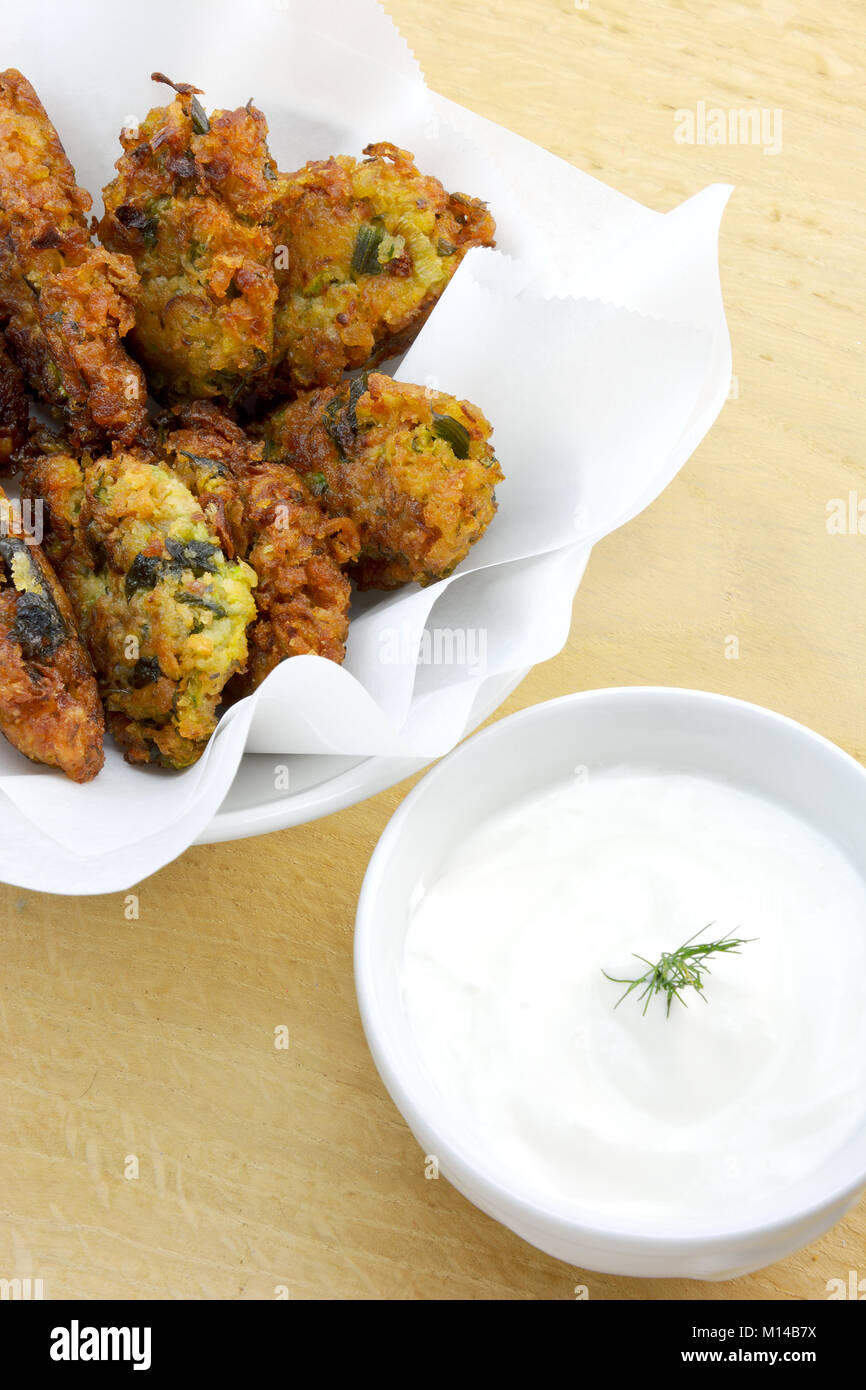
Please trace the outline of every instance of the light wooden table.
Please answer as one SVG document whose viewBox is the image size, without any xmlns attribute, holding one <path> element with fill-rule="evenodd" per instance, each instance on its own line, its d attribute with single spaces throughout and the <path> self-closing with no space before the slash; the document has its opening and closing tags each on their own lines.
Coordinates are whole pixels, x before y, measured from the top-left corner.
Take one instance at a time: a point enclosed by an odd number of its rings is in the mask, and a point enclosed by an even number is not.
<svg viewBox="0 0 866 1390">
<path fill-rule="evenodd" d="M 122 896 L 69 900 L 0 890 L 0 1275 L 43 1277 L 47 1297 L 273 1298 L 279 1285 L 293 1297 L 568 1298 L 585 1282 L 592 1298 L 823 1299 L 828 1279 L 866 1272 L 866 1206 L 811 1248 L 764 1272 L 723 1285 L 621 1279 L 578 1272 L 533 1250 L 472 1207 L 443 1181 L 425 1181 L 423 1159 L 375 1073 L 358 1022 L 352 982 L 352 918 L 365 865 L 384 824 L 407 790 L 406 784 L 321 823 L 240 844 L 195 849 L 140 887 L 140 920 L 126 921 Z M 583 687 L 658 682 L 718 690 L 777 707 L 866 759 L 866 536 L 827 534 L 827 501 L 866 493 L 862 447 L 863 224 L 855 206 L 865 184 L 861 0 L 814 7 L 802 0 L 658 1 L 592 0 L 585 10 L 566 0 L 389 0 L 390 10 L 419 57 L 431 87 L 538 142 L 657 210 L 666 210 L 715 179 L 738 185 L 724 222 L 720 249 L 739 393 L 677 480 L 644 515 L 597 547 L 577 599 L 568 649 L 530 675 L 500 713 Z M 674 111 L 698 104 L 783 110 L 783 150 L 774 156 L 752 146 L 675 144 Z M 274 1029 L 289 1028 L 289 1050 L 274 1049 Z M 727 636 L 739 638 L 739 659 L 725 658 Z"/>
</svg>

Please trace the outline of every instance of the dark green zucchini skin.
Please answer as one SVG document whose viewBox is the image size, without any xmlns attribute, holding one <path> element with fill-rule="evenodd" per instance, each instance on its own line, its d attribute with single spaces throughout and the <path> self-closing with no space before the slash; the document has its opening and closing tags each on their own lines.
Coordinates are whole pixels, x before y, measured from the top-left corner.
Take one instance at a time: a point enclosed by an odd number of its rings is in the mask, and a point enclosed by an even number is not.
<svg viewBox="0 0 866 1390">
<path fill-rule="evenodd" d="M 73 781 L 90 781 L 103 765 L 104 718 L 93 669 L 77 633 L 69 602 L 41 549 L 9 531 L 9 508 L 0 492 L 0 630 L 0 731 L 19 751 L 32 760 L 62 769 Z"/>
</svg>

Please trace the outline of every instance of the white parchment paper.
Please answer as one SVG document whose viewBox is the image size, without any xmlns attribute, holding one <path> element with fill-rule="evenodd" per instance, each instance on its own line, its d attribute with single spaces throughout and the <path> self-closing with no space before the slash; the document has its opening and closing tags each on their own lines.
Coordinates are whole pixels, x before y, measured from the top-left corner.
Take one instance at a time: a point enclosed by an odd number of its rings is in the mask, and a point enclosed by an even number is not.
<svg viewBox="0 0 866 1390">
<path fill-rule="evenodd" d="M 146 8 L 129 0 L 32 0 L 4 13 L 4 63 L 19 67 L 37 88 L 96 207 L 119 152 L 117 131 L 168 98 L 148 77 L 156 69 L 204 88 L 206 107 L 234 107 L 253 97 L 269 119 L 271 149 L 283 169 L 386 139 L 414 151 L 419 166 L 453 188 L 487 198 L 498 222 L 497 250 L 472 251 L 394 375 L 476 401 L 495 425 L 494 442 L 507 479 L 498 489 L 499 511 L 487 533 L 451 578 L 427 589 L 357 597 L 345 667 L 309 656 L 282 663 L 254 696 L 227 712 L 200 763 L 182 774 L 129 768 L 112 746 L 97 781 L 81 788 L 0 745 L 0 877 L 21 886 L 63 893 L 114 892 L 133 884 L 182 852 L 204 828 L 227 792 L 244 751 L 435 757 L 457 742 L 480 683 L 488 676 L 524 668 L 555 655 L 568 635 L 572 599 L 592 543 L 646 507 L 669 482 L 710 427 L 729 390 L 731 359 L 717 270 L 718 227 L 730 188 L 711 186 L 665 216 L 642 207 L 539 148 L 428 91 L 407 46 L 374 0 L 319 0 L 314 9 L 296 0 L 150 0 Z"/>
</svg>

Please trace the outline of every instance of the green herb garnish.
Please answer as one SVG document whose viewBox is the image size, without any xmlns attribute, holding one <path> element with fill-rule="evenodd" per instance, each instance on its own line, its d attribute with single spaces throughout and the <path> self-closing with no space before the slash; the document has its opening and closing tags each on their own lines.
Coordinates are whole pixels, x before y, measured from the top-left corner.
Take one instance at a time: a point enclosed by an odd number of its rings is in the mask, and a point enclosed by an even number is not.
<svg viewBox="0 0 866 1390">
<path fill-rule="evenodd" d="M 645 963 L 650 968 L 639 977 L 632 979 L 613 977 L 603 970 L 605 977 L 613 982 L 624 984 L 628 986 L 617 1002 L 616 1007 L 635 990 L 644 985 L 638 999 L 645 1000 L 643 1012 L 645 1016 L 653 995 L 662 993 L 666 994 L 666 1017 L 669 1013 L 674 996 L 687 1007 L 687 1003 L 679 991 L 692 986 L 707 1003 L 704 993 L 703 973 L 711 973 L 706 958 L 717 953 L 739 954 L 739 947 L 756 939 L 735 938 L 729 933 L 715 941 L 691 944 L 714 923 L 710 923 L 691 937 L 672 953 L 663 952 L 655 964 L 634 952 L 635 958 Z"/>
<path fill-rule="evenodd" d="M 125 594 L 128 601 L 139 590 L 151 590 L 161 581 L 163 570 L 163 561 L 160 557 L 139 553 L 134 559 L 125 577 Z"/>
<path fill-rule="evenodd" d="M 334 396 L 323 411 L 322 422 L 325 429 L 337 449 L 341 459 L 345 459 L 352 447 L 358 429 L 357 406 L 361 398 L 368 388 L 368 374 L 364 373 L 349 382 L 347 395 Z"/>
<path fill-rule="evenodd" d="M 140 689 L 155 682 L 163 676 L 157 657 L 142 657 L 137 660 L 131 678 L 131 685 L 136 689 Z"/>
<path fill-rule="evenodd" d="M 372 222 L 362 224 L 357 234 L 351 262 L 351 270 L 353 274 L 381 274 L 381 268 L 378 258 L 378 252 L 385 233 L 384 226 L 379 223 Z"/>
<path fill-rule="evenodd" d="M 200 135 L 204 135 L 210 132 L 210 124 L 204 109 L 196 96 L 193 95 L 190 106 L 190 116 L 194 132 Z"/>
<path fill-rule="evenodd" d="M 200 577 L 205 573 L 216 573 L 217 563 L 222 557 L 219 547 L 207 541 L 193 540 L 181 541 L 172 537 L 167 537 L 165 543 L 166 548 L 173 561 L 179 566 L 190 569 L 196 578 Z"/>
<path fill-rule="evenodd" d="M 223 618 L 227 616 L 225 608 L 217 602 L 200 595 L 185 592 L 177 595 L 177 602 L 201 608 L 210 612 L 217 618 Z"/>
<path fill-rule="evenodd" d="M 433 433 L 439 438 L 448 443 L 456 457 L 462 460 L 468 458 L 470 443 L 470 434 L 464 425 L 450 416 L 433 413 Z"/>
</svg>

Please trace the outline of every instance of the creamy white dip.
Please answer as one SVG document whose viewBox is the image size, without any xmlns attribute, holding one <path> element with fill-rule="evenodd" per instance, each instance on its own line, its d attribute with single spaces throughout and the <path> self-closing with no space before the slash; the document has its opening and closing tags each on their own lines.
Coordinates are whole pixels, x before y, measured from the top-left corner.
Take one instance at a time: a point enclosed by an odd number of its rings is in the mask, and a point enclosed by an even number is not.
<svg viewBox="0 0 866 1390">
<path fill-rule="evenodd" d="M 614 768 L 575 779 L 498 816 L 474 831 L 413 906 L 403 964 L 404 1004 L 426 1068 L 444 1098 L 451 1130 L 513 1186 L 561 1211 L 652 1225 L 699 1225 L 747 1208 L 818 1167 L 847 1138 L 866 1109 L 866 884 L 836 846 L 781 806 L 708 778 Z M 666 1017 L 664 996 L 653 997 L 645 1017 L 634 995 L 614 1008 L 623 989 L 602 974 L 631 977 L 647 969 L 632 952 L 654 961 L 709 923 L 708 940 L 730 932 L 753 940 L 736 955 L 712 957 L 703 998 L 690 988 Z"/>
</svg>

